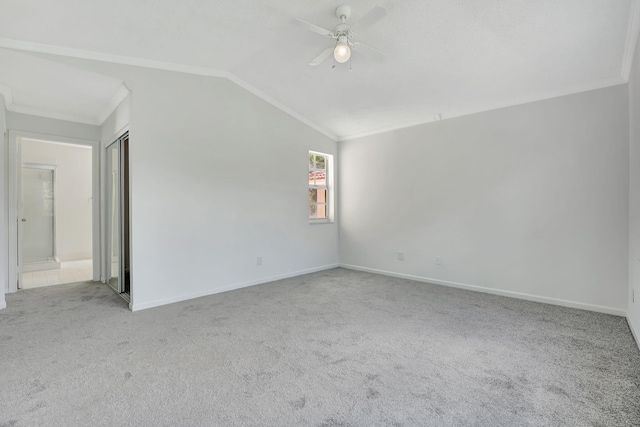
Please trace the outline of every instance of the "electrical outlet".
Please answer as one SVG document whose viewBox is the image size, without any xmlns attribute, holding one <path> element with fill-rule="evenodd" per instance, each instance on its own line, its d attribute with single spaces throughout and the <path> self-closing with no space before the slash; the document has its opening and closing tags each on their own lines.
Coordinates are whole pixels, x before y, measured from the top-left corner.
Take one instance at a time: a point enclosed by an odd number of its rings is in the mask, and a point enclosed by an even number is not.
<svg viewBox="0 0 640 427">
<path fill-rule="evenodd" d="M 435 263 L 436 265 L 440 265 L 442 264 L 442 260 L 440 256 L 436 256 L 435 259 Z"/>
<path fill-rule="evenodd" d="M 397 258 L 399 261 L 403 261 L 404 259 L 404 253 L 402 252 L 397 252 Z"/>
<path fill-rule="evenodd" d="M 261 266 L 262 264 L 262 258 L 263 257 L 259 256 L 257 258 L 257 266 Z"/>
</svg>

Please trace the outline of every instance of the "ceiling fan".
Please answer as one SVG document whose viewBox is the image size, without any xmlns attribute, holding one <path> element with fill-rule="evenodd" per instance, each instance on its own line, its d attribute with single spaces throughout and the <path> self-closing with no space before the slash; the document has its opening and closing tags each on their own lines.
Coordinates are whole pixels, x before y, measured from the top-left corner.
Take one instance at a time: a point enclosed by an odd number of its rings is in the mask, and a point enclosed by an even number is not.
<svg viewBox="0 0 640 427">
<path fill-rule="evenodd" d="M 388 13 L 386 9 L 377 5 L 351 25 L 346 22 L 351 16 L 351 8 L 347 5 L 341 5 L 337 7 L 335 12 L 336 16 L 341 22 L 334 27 L 333 30 L 328 30 L 305 21 L 296 18 L 296 22 L 303 27 L 311 31 L 336 40 L 335 45 L 329 47 L 324 50 L 309 63 L 310 66 L 317 66 L 326 60 L 332 52 L 336 62 L 341 63 L 346 62 L 351 58 L 351 49 L 371 57 L 380 59 L 384 58 L 386 54 L 363 43 L 357 42 L 352 40 L 357 34 L 354 30 L 372 25 L 387 15 Z"/>
</svg>

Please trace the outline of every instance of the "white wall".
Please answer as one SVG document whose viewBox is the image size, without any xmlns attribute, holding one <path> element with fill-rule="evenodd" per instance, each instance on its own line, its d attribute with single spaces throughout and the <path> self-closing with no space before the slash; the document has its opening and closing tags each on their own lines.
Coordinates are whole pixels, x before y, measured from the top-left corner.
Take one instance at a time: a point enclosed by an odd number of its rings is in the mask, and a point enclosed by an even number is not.
<svg viewBox="0 0 640 427">
<path fill-rule="evenodd" d="M 308 221 L 307 194 L 308 149 L 336 155 L 336 143 L 225 79 L 149 70 L 141 70 L 129 86 L 133 88 L 131 109 L 130 150 L 132 205 L 132 264 L 133 310 L 338 265 L 337 224 L 310 225 Z M 257 256 L 263 257 L 263 265 L 258 268 L 256 261 Z"/>
<path fill-rule="evenodd" d="M 130 122 L 131 108 L 131 94 L 129 94 L 119 105 L 105 121 L 100 128 L 100 138 L 102 149 L 116 140 L 120 136 L 121 136 L 128 127 Z"/>
<path fill-rule="evenodd" d="M 88 259 L 92 257 L 92 148 L 88 147 L 56 144 L 26 139 L 22 139 L 22 162 L 56 165 L 56 232 L 57 254 L 61 261 Z"/>
<path fill-rule="evenodd" d="M 6 107 L 5 102 L 4 95 L 0 93 L 0 132 L 5 133 L 6 133 Z"/>
<path fill-rule="evenodd" d="M 629 198 L 630 209 L 629 216 L 629 281 L 627 314 L 629 323 L 636 338 L 636 342 L 640 345 L 640 42 L 636 46 L 629 84 L 629 98 L 630 136 L 629 155 L 630 175 Z M 633 296 L 635 290 L 635 302 Z"/>
<path fill-rule="evenodd" d="M 628 97 L 626 85 L 457 118 L 340 143 L 340 251 L 342 264 L 394 274 L 405 275 L 445 284 L 482 287 L 488 291 L 620 314 L 624 314 L 627 299 L 628 191 Z M 397 261 L 397 251 L 404 252 L 404 261 Z M 442 265 L 434 264 L 437 256 L 442 258 Z"/>
<path fill-rule="evenodd" d="M 0 214 L 0 309 L 6 307 L 4 294 L 8 291 L 8 211 L 7 176 L 8 166 L 7 162 L 8 146 L 8 135 L 6 131 L 6 108 L 4 96 L 0 93 L 0 141 L 1 145 L 0 150 L 0 199 L 1 203 Z"/>
</svg>

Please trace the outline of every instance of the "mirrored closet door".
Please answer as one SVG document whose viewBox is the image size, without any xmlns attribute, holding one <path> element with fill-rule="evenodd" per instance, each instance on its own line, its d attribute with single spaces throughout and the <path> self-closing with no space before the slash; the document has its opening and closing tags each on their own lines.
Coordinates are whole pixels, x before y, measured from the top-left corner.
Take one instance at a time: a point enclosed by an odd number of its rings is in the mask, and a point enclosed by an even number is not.
<svg viewBox="0 0 640 427">
<path fill-rule="evenodd" d="M 131 284 L 131 276 L 129 242 L 129 183 L 128 150 L 129 137 L 128 133 L 107 147 L 106 152 L 107 207 L 106 230 L 107 241 L 106 256 L 106 279 L 108 284 L 118 293 L 128 300 L 130 296 Z"/>
</svg>

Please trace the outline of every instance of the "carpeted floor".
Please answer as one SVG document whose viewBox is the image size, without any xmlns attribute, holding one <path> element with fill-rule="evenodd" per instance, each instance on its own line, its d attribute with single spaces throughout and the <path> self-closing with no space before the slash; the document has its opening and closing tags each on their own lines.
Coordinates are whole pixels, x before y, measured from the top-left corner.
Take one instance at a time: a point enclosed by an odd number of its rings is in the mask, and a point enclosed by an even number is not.
<svg viewBox="0 0 640 427">
<path fill-rule="evenodd" d="M 342 269 L 335 269 L 134 313 L 128 311 L 123 300 L 104 285 L 85 283 L 27 290 L 7 295 L 8 308 L 0 312 L 0 426 L 210 426 L 214 425 L 281 426 L 306 425 L 331 426 L 640 426 L 640 354 L 624 318 L 483 294 Z"/>
</svg>

